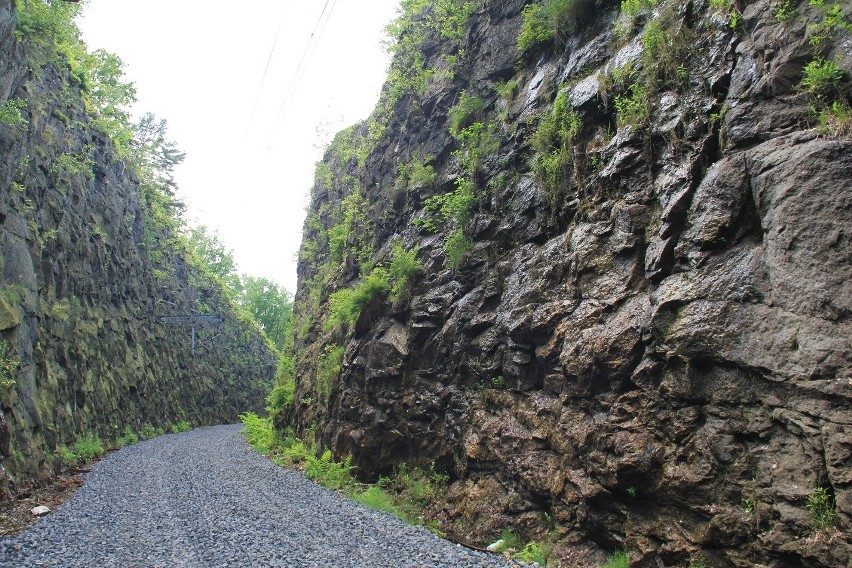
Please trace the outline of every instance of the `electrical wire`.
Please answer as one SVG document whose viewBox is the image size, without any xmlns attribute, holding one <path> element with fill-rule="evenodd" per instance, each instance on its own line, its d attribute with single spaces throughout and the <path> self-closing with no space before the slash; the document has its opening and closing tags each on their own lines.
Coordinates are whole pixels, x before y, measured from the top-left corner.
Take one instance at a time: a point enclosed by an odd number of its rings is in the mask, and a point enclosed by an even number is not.
<svg viewBox="0 0 852 568">
<path fill-rule="evenodd" d="M 245 137 L 247 139 L 251 128 L 256 111 L 263 89 L 265 82 L 275 50 L 280 33 L 283 26 L 283 22 L 286 15 L 289 2 L 286 2 L 282 14 L 281 21 L 278 26 L 266 64 L 262 78 L 255 97 L 246 130 Z"/>
<path fill-rule="evenodd" d="M 303 69 L 301 75 L 296 79 L 296 83 L 294 89 L 290 94 L 290 98 L 286 101 L 286 105 L 283 110 L 282 117 L 286 117 L 288 111 L 294 99 L 302 78 L 307 71 L 313 58 L 313 56 L 321 40 L 326 27 L 330 19 L 337 0 L 331 0 L 331 6 L 327 17 L 319 31 L 316 39 L 310 52 L 307 57 L 306 64 Z"/>
<path fill-rule="evenodd" d="M 269 143 L 273 142 L 278 130 L 278 126 L 282 119 L 286 114 L 298 89 L 299 83 L 307 67 L 306 62 L 309 63 L 321 39 L 322 35 L 335 7 L 337 0 L 326 0 L 321 13 L 313 29 L 285 94 L 274 121 Z M 327 8 L 329 13 L 323 23 L 323 17 L 326 13 Z"/>
</svg>

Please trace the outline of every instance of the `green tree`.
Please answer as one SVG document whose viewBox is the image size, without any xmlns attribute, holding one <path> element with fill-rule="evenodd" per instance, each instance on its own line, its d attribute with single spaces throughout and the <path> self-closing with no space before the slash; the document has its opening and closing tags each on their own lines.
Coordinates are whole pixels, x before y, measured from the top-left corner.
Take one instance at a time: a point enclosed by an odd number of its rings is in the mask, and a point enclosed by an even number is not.
<svg viewBox="0 0 852 568">
<path fill-rule="evenodd" d="M 174 170 L 185 158 L 185 154 L 177 148 L 176 143 L 166 138 L 167 124 L 164 119 L 157 120 L 153 113 L 146 113 L 133 128 L 130 159 L 139 177 L 147 196 L 157 193 L 163 206 L 176 216 L 180 216 L 185 211 L 185 204 L 176 197 L 177 184 L 174 179 Z"/>
<path fill-rule="evenodd" d="M 57 1 L 53 2 L 42 0 L 28 0 L 24 2 L 17 2 L 17 15 L 18 19 L 16 30 L 20 36 L 26 36 L 35 41 L 38 46 L 46 48 L 54 48 L 64 52 L 70 46 L 79 42 L 79 31 L 73 21 L 80 8 L 80 3 L 73 3 Z"/>
<path fill-rule="evenodd" d="M 100 49 L 90 54 L 84 52 L 78 56 L 84 82 L 84 97 L 87 107 L 94 116 L 98 126 L 109 134 L 122 156 L 126 156 L 131 147 L 131 141 L 135 133 L 130 120 L 129 108 L 136 100 L 136 90 L 133 84 L 123 80 L 123 61 L 116 55 Z"/>
<path fill-rule="evenodd" d="M 232 251 L 227 249 L 216 232 L 210 230 L 203 224 L 190 229 L 187 240 L 188 247 L 202 267 L 206 269 L 212 276 L 216 278 L 235 294 L 239 294 L 241 288 L 240 279 L 237 273 L 235 260 Z"/>
<path fill-rule="evenodd" d="M 281 286 L 266 278 L 261 277 L 243 276 L 241 293 L 238 298 L 239 304 L 250 313 L 259 324 L 269 338 L 281 352 L 289 350 L 293 342 L 293 306 L 291 294 Z"/>
</svg>

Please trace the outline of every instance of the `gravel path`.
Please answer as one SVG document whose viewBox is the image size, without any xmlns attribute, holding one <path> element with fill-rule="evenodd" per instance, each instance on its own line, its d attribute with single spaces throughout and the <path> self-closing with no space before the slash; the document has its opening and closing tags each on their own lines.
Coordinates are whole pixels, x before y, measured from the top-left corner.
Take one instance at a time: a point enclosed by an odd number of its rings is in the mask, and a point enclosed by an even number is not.
<svg viewBox="0 0 852 568">
<path fill-rule="evenodd" d="M 302 474 L 277 467 L 248 447 L 241 436 L 239 424 L 198 429 L 187 433 L 167 435 L 120 450 L 94 465 L 81 488 L 69 501 L 18 538 L 0 540 L 0 566 L 195 567 L 217 566 L 264 567 L 320 567 L 507 566 L 499 557 L 469 550 L 439 538 L 420 527 L 407 526 L 392 515 L 367 509 L 307 480 Z"/>
</svg>

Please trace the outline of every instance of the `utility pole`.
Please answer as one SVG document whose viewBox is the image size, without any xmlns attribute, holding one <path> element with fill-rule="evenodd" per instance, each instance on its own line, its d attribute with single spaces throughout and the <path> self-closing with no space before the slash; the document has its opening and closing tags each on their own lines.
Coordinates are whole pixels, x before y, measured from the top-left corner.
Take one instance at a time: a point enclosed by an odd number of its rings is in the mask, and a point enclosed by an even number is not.
<svg viewBox="0 0 852 568">
<path fill-rule="evenodd" d="M 222 323 L 221 317 L 217 314 L 188 314 L 190 315 L 166 316 L 161 316 L 159 319 L 161 323 L 172 324 L 191 324 L 192 351 L 192 356 L 196 355 L 196 325 L 212 325 Z"/>
</svg>

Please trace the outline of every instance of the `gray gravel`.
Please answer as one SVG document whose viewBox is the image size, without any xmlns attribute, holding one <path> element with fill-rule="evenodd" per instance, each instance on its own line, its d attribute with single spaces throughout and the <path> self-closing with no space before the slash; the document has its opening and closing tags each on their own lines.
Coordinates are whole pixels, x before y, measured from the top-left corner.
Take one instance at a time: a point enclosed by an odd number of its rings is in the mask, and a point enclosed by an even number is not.
<svg viewBox="0 0 852 568">
<path fill-rule="evenodd" d="M 352 567 L 448 566 L 507 566 L 498 556 L 473 551 L 441 539 L 420 527 L 408 526 L 392 515 L 371 510 L 307 480 L 302 474 L 278 468 L 245 444 L 238 424 L 205 428 L 145 441 L 112 454 L 92 467 L 82 488 L 62 506 L 19 537 L 0 540 L 0 566 L 116 566 L 120 567 L 271 566 Z"/>
</svg>

